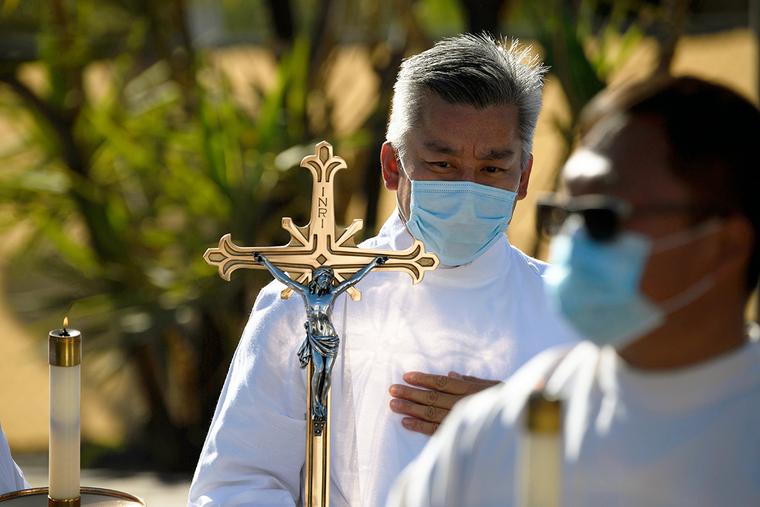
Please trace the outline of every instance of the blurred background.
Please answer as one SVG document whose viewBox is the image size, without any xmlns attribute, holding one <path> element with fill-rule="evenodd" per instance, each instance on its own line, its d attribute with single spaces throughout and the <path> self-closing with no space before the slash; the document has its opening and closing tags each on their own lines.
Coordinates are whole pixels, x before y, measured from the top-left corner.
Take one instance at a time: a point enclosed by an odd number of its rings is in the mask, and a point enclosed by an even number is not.
<svg viewBox="0 0 760 507">
<path fill-rule="evenodd" d="M 395 196 L 382 188 L 379 160 L 394 79 L 402 58 L 431 46 L 437 39 L 465 31 L 510 35 L 533 47 L 551 67 L 535 141 L 531 195 L 519 204 L 509 234 L 512 242 L 530 254 L 542 256 L 544 248 L 533 234 L 533 204 L 540 191 L 552 189 L 572 145 L 576 120 L 583 105 L 601 89 L 658 72 L 698 75 L 727 85 L 758 102 L 760 0 L 386 0 L 0 0 L 0 356 L 0 420 L 15 456 L 37 486 L 45 484 L 48 434 L 47 331 L 59 327 L 65 314 L 83 334 L 83 467 L 95 470 L 84 483 L 144 494 L 153 505 L 181 505 L 232 355 L 258 289 L 270 280 L 264 271 L 241 272 L 225 283 L 201 256 L 228 231 L 238 245 L 285 244 L 289 236 L 280 227 L 280 217 L 290 216 L 301 226 L 308 220 L 312 177 L 297 165 L 319 140 L 327 139 L 350 166 L 337 180 L 337 220 L 365 219 L 364 237 L 374 234 L 394 207 Z M 138 487 L 113 485 L 131 475 L 142 481 Z"/>
</svg>

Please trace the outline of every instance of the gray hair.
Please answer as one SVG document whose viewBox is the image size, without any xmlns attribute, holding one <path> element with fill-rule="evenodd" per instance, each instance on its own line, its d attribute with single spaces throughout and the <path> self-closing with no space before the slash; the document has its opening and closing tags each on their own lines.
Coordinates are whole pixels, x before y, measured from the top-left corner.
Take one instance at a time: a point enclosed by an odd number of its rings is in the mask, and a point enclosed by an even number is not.
<svg viewBox="0 0 760 507">
<path fill-rule="evenodd" d="M 510 104 L 518 106 L 519 129 L 522 145 L 521 162 L 523 168 L 527 164 L 532 148 L 532 141 L 542 101 L 543 76 L 548 70 L 532 52 L 530 47 L 519 47 L 517 40 L 510 41 L 508 48 L 506 41 L 497 41 L 488 35 L 465 34 L 441 40 L 430 49 L 406 59 L 402 64 L 395 84 L 391 112 L 386 137 L 403 156 L 405 136 L 418 120 L 421 99 L 431 91 L 452 104 L 465 104 L 480 108 L 496 105 Z"/>
</svg>

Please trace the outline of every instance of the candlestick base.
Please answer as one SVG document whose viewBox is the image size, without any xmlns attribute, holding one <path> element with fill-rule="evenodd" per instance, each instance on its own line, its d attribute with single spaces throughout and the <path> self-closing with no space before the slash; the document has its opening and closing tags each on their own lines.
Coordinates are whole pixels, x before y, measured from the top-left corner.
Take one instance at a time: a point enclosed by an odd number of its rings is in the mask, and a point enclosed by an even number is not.
<svg viewBox="0 0 760 507">
<path fill-rule="evenodd" d="M 84 487 L 80 488 L 81 495 L 79 499 L 63 500 L 53 500 L 48 497 L 48 487 L 21 490 L 0 495 L 0 503 L 5 507 L 44 507 L 48 506 L 63 507 L 71 507 L 75 506 L 88 507 L 146 507 L 147 505 L 143 500 L 130 494 L 114 490 L 92 487 Z M 49 503 L 52 502 L 71 502 L 75 501 L 78 503 Z"/>
<path fill-rule="evenodd" d="M 48 507 L 81 507 L 81 497 L 74 498 L 70 499 L 54 499 L 48 496 Z"/>
</svg>

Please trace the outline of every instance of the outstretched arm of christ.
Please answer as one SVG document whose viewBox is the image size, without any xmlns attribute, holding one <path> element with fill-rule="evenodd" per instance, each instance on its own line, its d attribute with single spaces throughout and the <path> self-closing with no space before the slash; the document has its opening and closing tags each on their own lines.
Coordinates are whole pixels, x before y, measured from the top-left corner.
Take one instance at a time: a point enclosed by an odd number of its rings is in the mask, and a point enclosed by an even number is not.
<svg viewBox="0 0 760 507">
<path fill-rule="evenodd" d="M 354 274 L 350 279 L 346 280 L 335 287 L 334 292 L 336 296 L 349 288 L 354 286 L 370 272 L 374 268 L 378 265 L 382 265 L 387 261 L 388 257 L 380 256 L 373 259 L 373 260 Z"/>
<path fill-rule="evenodd" d="M 277 280 L 289 287 L 303 294 L 307 291 L 307 288 L 291 279 L 288 275 L 272 263 L 263 255 L 256 253 L 253 256 L 255 261 L 264 265 Z"/>
</svg>

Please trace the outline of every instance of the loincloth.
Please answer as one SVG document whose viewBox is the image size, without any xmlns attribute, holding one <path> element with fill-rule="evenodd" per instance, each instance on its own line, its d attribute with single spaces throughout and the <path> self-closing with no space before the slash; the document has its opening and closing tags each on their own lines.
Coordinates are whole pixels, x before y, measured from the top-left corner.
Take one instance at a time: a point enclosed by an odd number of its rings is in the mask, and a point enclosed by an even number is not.
<svg viewBox="0 0 760 507">
<path fill-rule="evenodd" d="M 325 357 L 334 357 L 338 354 L 339 337 L 336 335 L 315 335 L 311 333 L 307 333 L 307 335 L 297 352 L 301 369 L 305 368 L 311 359 L 313 350 Z"/>
</svg>

